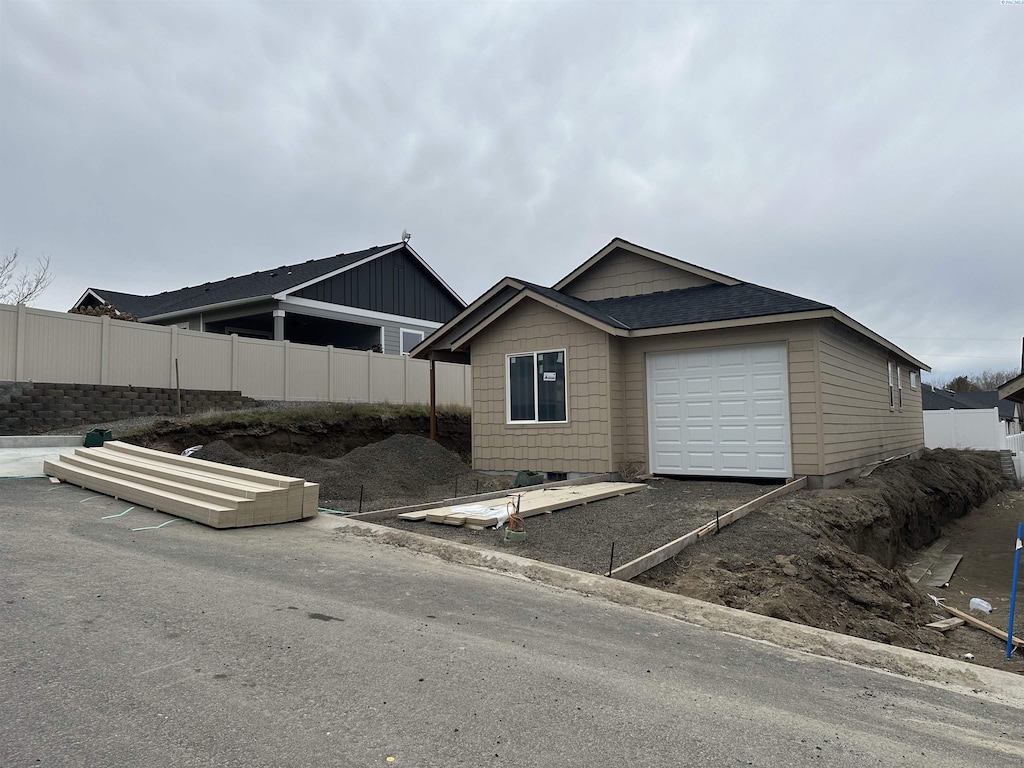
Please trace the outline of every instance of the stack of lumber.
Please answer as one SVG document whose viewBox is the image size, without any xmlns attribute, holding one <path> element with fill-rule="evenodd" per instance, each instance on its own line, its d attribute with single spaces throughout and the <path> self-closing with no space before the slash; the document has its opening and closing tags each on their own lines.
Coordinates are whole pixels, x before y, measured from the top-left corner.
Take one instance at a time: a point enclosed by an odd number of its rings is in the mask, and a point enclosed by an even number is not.
<svg viewBox="0 0 1024 768">
<path fill-rule="evenodd" d="M 292 521 L 317 516 L 319 486 L 300 479 L 247 469 L 144 448 L 117 441 L 107 441 L 103 447 L 75 449 L 73 453 L 62 454 L 57 461 L 44 461 L 44 472 L 51 477 L 137 504 L 217 528 L 243 527 Z"/>
<path fill-rule="evenodd" d="M 525 490 L 520 493 L 511 493 L 505 497 L 490 499 L 477 505 L 448 506 L 399 514 L 397 518 L 412 521 L 421 521 L 458 526 L 479 530 L 495 526 L 507 519 L 507 513 L 514 510 L 515 498 L 520 497 L 518 513 L 523 518 L 585 504 L 646 489 L 646 484 L 600 482 L 584 485 L 532 490 Z"/>
</svg>

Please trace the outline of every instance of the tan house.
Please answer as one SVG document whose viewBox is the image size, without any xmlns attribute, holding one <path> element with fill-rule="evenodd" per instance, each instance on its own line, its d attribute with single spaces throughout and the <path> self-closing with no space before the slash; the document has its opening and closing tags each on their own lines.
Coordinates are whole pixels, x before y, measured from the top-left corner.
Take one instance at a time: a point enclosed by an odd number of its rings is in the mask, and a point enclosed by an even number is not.
<svg viewBox="0 0 1024 768">
<path fill-rule="evenodd" d="M 412 351 L 414 357 L 472 364 L 473 380 L 473 468 L 502 471 L 525 469 L 562 474 L 614 471 L 638 465 L 661 475 L 745 478 L 784 478 L 807 475 L 813 487 L 837 485 L 869 463 L 924 448 L 920 372 L 928 366 L 831 306 L 746 282 L 616 239 L 550 288 L 506 277 Z"/>
</svg>

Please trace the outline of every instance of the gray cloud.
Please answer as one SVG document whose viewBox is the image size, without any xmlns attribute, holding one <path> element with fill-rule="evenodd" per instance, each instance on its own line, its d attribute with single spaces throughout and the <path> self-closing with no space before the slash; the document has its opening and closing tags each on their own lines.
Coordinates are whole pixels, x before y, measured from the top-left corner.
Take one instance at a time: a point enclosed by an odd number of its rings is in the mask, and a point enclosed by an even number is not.
<svg viewBox="0 0 1024 768">
<path fill-rule="evenodd" d="M 88 284 L 145 293 L 395 240 L 404 226 L 414 233 L 414 246 L 468 300 L 507 273 L 550 284 L 616 235 L 723 272 L 834 304 L 950 376 L 965 370 L 1016 367 L 1023 332 L 1021 245 L 1024 240 L 1024 155 L 1018 43 L 1024 18 L 1020 7 L 975 3 L 826 4 L 514 3 L 33 3 L 0 2 L 0 250 L 51 255 L 59 278 L 39 304 L 65 310 Z"/>
</svg>

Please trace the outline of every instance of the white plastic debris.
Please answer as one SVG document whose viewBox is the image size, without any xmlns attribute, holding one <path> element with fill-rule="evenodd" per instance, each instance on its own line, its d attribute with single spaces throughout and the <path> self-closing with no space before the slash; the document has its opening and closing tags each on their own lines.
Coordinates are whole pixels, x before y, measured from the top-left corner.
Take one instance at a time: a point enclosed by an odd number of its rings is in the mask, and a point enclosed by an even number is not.
<svg viewBox="0 0 1024 768">
<path fill-rule="evenodd" d="M 972 598 L 970 601 L 970 610 L 978 610 L 988 614 L 992 613 L 993 609 L 990 603 L 980 598 Z"/>
<path fill-rule="evenodd" d="M 962 653 L 962 658 L 969 661 L 973 661 L 975 658 L 974 654 L 970 653 L 964 653 L 963 655 Z"/>
<path fill-rule="evenodd" d="M 202 449 L 204 445 L 197 445 L 188 448 L 184 450 L 181 454 L 183 456 L 188 457 Z"/>
<path fill-rule="evenodd" d="M 930 594 L 928 595 L 936 606 L 941 606 L 945 602 L 946 598 L 940 598 Z"/>
</svg>

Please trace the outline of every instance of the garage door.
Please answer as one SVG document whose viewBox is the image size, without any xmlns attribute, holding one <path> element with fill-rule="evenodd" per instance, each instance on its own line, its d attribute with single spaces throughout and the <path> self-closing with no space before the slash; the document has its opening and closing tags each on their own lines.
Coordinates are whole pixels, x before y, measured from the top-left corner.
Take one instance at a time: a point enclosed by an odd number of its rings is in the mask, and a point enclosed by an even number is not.
<svg viewBox="0 0 1024 768">
<path fill-rule="evenodd" d="M 782 478 L 791 477 L 792 471 L 787 355 L 786 344 L 767 344 L 647 354 L 648 402 L 651 470 L 654 474 Z"/>
</svg>

